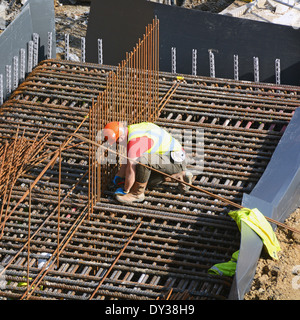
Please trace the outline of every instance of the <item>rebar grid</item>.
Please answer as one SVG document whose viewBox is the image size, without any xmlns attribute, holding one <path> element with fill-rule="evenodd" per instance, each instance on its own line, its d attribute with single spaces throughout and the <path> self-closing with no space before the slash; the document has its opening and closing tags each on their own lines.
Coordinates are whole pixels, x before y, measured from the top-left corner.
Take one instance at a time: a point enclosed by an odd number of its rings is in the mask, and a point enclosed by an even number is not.
<svg viewBox="0 0 300 320">
<path fill-rule="evenodd" d="M 0 291 L 1 297 L 16 299 L 89 299 L 98 287 L 93 299 L 225 299 L 231 287 L 231 278 L 208 275 L 206 270 L 214 264 L 229 260 L 232 253 L 239 248 L 239 233 L 235 224 L 226 214 L 229 209 L 227 204 L 209 197 L 197 191 L 191 190 L 185 195 L 178 195 L 171 183 L 154 190 L 147 190 L 145 203 L 126 206 L 115 203 L 111 190 L 103 190 L 101 201 L 96 204 L 92 213 L 85 209 L 88 202 L 88 146 L 74 139 L 59 153 L 59 148 L 80 125 L 77 132 L 89 138 L 89 110 L 92 105 L 92 98 L 97 99 L 97 90 L 104 90 L 107 74 L 114 68 L 110 67 L 51 60 L 41 63 L 3 106 L 1 110 L 0 133 L 3 145 L 15 136 L 17 129 L 20 133 L 26 128 L 25 137 L 33 141 L 39 130 L 41 136 L 53 132 L 48 140 L 49 158 L 58 155 L 51 164 L 46 160 L 19 178 L 13 189 L 0 249 L 1 265 L 5 268 L 6 288 Z M 249 193 L 262 174 L 299 101 L 299 88 L 186 76 L 160 111 L 160 117 L 155 121 L 177 135 L 183 128 L 205 128 L 205 160 L 204 171 L 195 178 L 194 184 L 239 203 L 244 192 Z M 160 73 L 160 103 L 178 79 L 169 73 Z M 43 258 L 53 265 L 41 273 L 41 262 Z M 27 195 L 14 210 L 15 205 L 21 200 L 28 189 Z M 30 289 L 31 296 L 26 294 L 28 282 Z M 52 254 L 50 258 L 45 258 L 44 253 Z M 142 223 L 135 235 L 134 230 Z M 40 176 L 46 166 L 47 170 Z"/>
<path fill-rule="evenodd" d="M 5 144 L 0 147 L 0 195 L 1 199 L 0 220 L 0 227 L 1 229 L 0 240 L 3 235 L 4 228 L 9 215 L 8 214 L 13 189 L 18 179 L 33 167 L 43 161 L 47 155 L 47 151 L 43 150 L 50 134 L 47 134 L 38 141 L 38 133 L 33 142 L 25 138 L 25 130 L 20 138 L 19 134 L 19 130 L 18 128 L 16 134 L 12 142 L 5 141 Z"/>
</svg>

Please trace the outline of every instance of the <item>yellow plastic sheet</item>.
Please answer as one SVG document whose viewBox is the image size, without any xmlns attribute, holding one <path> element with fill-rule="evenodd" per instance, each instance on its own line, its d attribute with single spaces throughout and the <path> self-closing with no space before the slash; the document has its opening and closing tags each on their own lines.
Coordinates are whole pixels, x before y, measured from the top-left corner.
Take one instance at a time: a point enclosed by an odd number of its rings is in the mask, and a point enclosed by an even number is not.
<svg viewBox="0 0 300 320">
<path fill-rule="evenodd" d="M 257 209 L 252 209 L 244 208 L 239 210 L 229 212 L 229 215 L 234 219 L 237 224 L 239 229 L 241 230 L 241 221 L 245 222 L 248 226 L 256 232 L 260 237 L 269 254 L 273 259 L 278 260 L 277 252 L 281 250 L 279 243 L 273 230 L 271 226 L 262 213 Z"/>
</svg>

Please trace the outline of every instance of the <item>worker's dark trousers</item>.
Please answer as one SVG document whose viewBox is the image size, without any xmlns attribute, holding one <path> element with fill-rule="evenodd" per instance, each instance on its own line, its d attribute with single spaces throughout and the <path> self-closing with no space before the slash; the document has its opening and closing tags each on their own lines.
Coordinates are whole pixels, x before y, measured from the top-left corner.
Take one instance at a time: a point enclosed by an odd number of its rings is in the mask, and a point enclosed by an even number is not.
<svg viewBox="0 0 300 320">
<path fill-rule="evenodd" d="M 136 166 L 136 181 L 140 183 L 145 183 L 149 181 L 151 175 L 151 180 L 159 177 L 163 179 L 162 175 L 150 169 L 143 166 L 143 164 L 165 173 L 169 175 L 172 175 L 186 170 L 186 161 L 180 162 L 174 162 L 170 155 L 171 154 L 166 154 L 162 155 L 158 154 L 146 154 L 141 156 L 138 160 L 139 163 Z"/>
</svg>

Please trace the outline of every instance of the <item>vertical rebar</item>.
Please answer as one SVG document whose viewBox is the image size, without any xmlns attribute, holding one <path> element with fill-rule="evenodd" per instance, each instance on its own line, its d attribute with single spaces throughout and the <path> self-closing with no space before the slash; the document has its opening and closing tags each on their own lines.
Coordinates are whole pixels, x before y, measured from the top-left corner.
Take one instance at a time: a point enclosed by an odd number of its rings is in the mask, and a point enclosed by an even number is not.
<svg viewBox="0 0 300 320">
<path fill-rule="evenodd" d="M 58 191 L 58 207 L 57 212 L 58 216 L 57 221 L 57 250 L 58 254 L 57 255 L 57 270 L 59 267 L 59 254 L 60 236 L 60 220 L 61 202 L 61 173 L 62 155 L 62 148 L 60 143 L 59 148 L 59 172 Z"/>
<path fill-rule="evenodd" d="M 156 35 L 155 33 L 156 38 L 156 42 L 155 44 L 156 48 L 154 48 L 155 52 L 155 58 L 156 56 L 155 62 L 156 60 L 155 67 L 156 74 L 155 85 L 156 88 L 155 95 L 154 107 L 157 113 L 157 117 L 158 117 L 158 113 L 159 95 L 159 40 L 159 21 L 156 17 L 155 19 L 156 23 L 156 29 L 155 27 Z"/>
<path fill-rule="evenodd" d="M 138 81 L 137 96 L 138 102 L 137 109 L 136 118 L 135 122 L 140 122 L 141 108 L 141 97 L 142 91 L 141 93 L 142 87 L 141 89 L 142 78 L 141 59 L 142 61 L 141 52 L 141 39 L 139 39 L 138 48 L 138 64 L 137 68 L 138 72 Z"/>
<path fill-rule="evenodd" d="M 3 78 L 3 74 L 0 74 L 0 105 L 2 105 L 4 101 L 4 93 Z"/>
<path fill-rule="evenodd" d="M 115 121 L 126 121 L 128 125 L 135 122 L 148 121 L 155 118 L 158 113 L 159 64 L 159 22 L 156 16 L 152 23 L 147 26 L 145 34 L 138 42 L 131 52 L 126 54 L 126 59 L 119 64 L 115 71 L 110 71 L 106 79 L 106 89 L 99 95 L 91 111 L 91 121 L 89 129 L 90 140 L 94 140 L 97 134 L 108 122 Z M 113 172 L 123 160 L 122 157 L 116 157 L 117 163 L 112 163 L 97 161 L 96 150 L 94 145 L 89 148 L 90 175 L 89 184 L 89 195 L 91 203 L 100 199 L 101 191 L 113 174 Z M 103 63 L 102 40 L 98 39 L 98 60 L 99 64 Z M 118 146 L 118 152 L 122 153 L 122 148 Z"/>
<path fill-rule="evenodd" d="M 94 162 L 93 164 L 94 156 L 94 148 L 92 144 L 91 146 L 91 150 L 92 148 L 91 155 L 91 179 L 90 184 L 91 184 L 90 188 L 91 192 L 91 204 L 92 204 L 91 208 L 91 212 L 92 214 L 94 203 L 94 184 L 93 186 L 94 180 Z M 93 129 L 94 121 L 93 117 L 94 111 L 94 106 L 91 110 L 91 139 L 93 142 Z"/>
<path fill-rule="evenodd" d="M 93 169 L 92 176 L 93 180 L 92 185 L 92 199 L 93 203 L 92 212 L 93 214 L 93 208 L 96 202 L 96 197 L 95 193 L 96 187 L 96 178 L 95 163 L 95 159 L 96 153 L 95 155 L 96 148 L 93 144 L 92 161 L 92 171 Z M 97 108 L 93 108 L 92 111 L 92 140 L 95 141 L 95 109 Z"/>
<path fill-rule="evenodd" d="M 88 149 L 88 219 L 90 219 L 91 207 L 91 151 L 91 144 L 89 144 Z M 89 109 L 89 140 L 91 140 L 91 106 Z M 93 98 L 92 105 L 93 107 L 94 105 L 94 100 Z"/>
<path fill-rule="evenodd" d="M 128 123 L 131 123 L 131 111 L 130 111 L 133 107 L 133 103 L 134 103 L 133 99 L 134 95 L 134 80 L 135 82 L 134 73 L 134 52 L 131 52 L 130 57 L 130 85 L 129 100 L 128 107 L 126 112 L 126 116 Z"/>
<path fill-rule="evenodd" d="M 31 226 L 31 210 L 32 192 L 32 187 L 30 183 L 29 188 L 29 205 L 28 222 L 28 235 L 27 252 L 27 292 L 29 292 L 29 272 L 30 254 L 30 240 L 31 236 L 30 232 Z"/>
<path fill-rule="evenodd" d="M 97 166 L 97 201 L 100 202 L 101 192 L 101 156 L 99 153 L 99 158 L 97 162 L 96 160 Z M 101 119 L 100 116 L 100 112 L 99 108 L 95 108 L 97 112 L 97 118 L 96 129 L 96 133 L 97 137 L 100 132 L 100 123 Z M 100 103 L 101 97 L 99 94 L 99 105 Z M 99 148 L 98 149 L 98 151 L 101 151 Z M 102 141 L 98 142 L 100 143 Z M 100 140 L 100 138 L 98 139 Z"/>
<path fill-rule="evenodd" d="M 145 105 L 147 108 L 148 119 L 146 120 L 151 121 L 151 116 L 150 112 L 151 104 L 151 97 L 150 99 L 151 91 L 151 70 L 150 66 L 151 54 L 151 42 L 152 26 L 153 25 L 149 24 L 146 30 L 146 38 L 145 42 L 146 50 L 146 57 L 145 64 L 146 62 L 145 70 L 147 74 L 146 79 L 146 86 L 145 91 L 146 89 L 145 100 Z"/>
<path fill-rule="evenodd" d="M 137 104 L 137 69 L 137 51 L 135 46 L 134 51 L 133 57 L 134 69 L 134 79 L 133 96 L 133 110 L 130 110 L 130 122 L 132 123 L 134 120 L 133 115 L 135 112 Z"/>
</svg>

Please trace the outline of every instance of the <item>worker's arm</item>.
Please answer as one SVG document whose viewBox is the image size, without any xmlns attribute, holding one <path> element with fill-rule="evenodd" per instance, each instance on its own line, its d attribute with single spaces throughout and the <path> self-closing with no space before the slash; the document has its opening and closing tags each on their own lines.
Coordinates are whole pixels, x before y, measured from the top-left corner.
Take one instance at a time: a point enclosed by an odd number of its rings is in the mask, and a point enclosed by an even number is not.
<svg viewBox="0 0 300 320">
<path fill-rule="evenodd" d="M 133 185 L 135 181 L 135 174 L 136 164 L 133 162 L 129 160 L 128 161 L 126 167 L 125 183 L 124 188 L 124 192 L 128 193 Z"/>
</svg>

